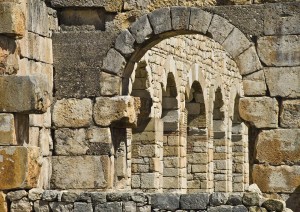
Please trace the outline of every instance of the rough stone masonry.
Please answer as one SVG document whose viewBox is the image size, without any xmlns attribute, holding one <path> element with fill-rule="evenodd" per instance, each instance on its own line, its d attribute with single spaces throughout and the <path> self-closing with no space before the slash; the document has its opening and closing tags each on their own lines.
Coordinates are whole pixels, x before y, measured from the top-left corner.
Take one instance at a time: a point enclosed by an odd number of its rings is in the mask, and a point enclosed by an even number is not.
<svg viewBox="0 0 300 212">
<path fill-rule="evenodd" d="M 300 2 L 292 0 L 178 0 L 88 0 L 84 1 L 56 0 L 0 0 L 0 212 L 59 211 L 230 211 L 236 212 L 251 211 L 300 211 Z"/>
</svg>

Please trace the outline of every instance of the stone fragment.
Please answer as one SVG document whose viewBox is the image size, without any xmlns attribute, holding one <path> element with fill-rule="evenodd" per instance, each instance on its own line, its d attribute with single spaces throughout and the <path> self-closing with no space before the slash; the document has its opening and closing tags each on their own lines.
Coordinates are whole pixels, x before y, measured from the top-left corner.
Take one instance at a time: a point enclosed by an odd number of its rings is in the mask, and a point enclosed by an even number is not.
<svg viewBox="0 0 300 212">
<path fill-rule="evenodd" d="M 25 31 L 25 16 L 23 12 L 22 7 L 20 4 L 13 2 L 1 2 L 0 7 L 0 17 L 1 23 L 0 30 L 0 34 L 6 34 L 18 36 L 23 36 Z"/>
<path fill-rule="evenodd" d="M 87 212 L 93 212 L 93 208 L 91 203 L 75 202 L 74 205 L 74 212 L 84 212 L 82 211 Z"/>
<path fill-rule="evenodd" d="M 148 19 L 147 15 L 143 15 L 145 16 L 140 17 L 137 21 L 132 24 L 129 30 L 131 30 L 130 31 L 134 37 L 137 43 L 142 43 L 149 38 L 149 37 L 153 32 L 152 28 Z"/>
<path fill-rule="evenodd" d="M 159 34 L 172 30 L 172 24 L 170 12 L 170 8 L 161 8 L 154 11 L 148 15 L 150 23 L 153 28 L 154 34 Z"/>
<path fill-rule="evenodd" d="M 75 192 L 71 191 L 66 191 L 62 193 L 61 200 L 64 202 L 75 202 L 78 198 L 80 194 L 79 190 L 78 192 L 74 191 Z"/>
<path fill-rule="evenodd" d="M 226 205 L 221 205 L 223 206 L 212 207 L 208 208 L 207 212 L 232 212 L 232 206 Z"/>
<path fill-rule="evenodd" d="M 226 203 L 228 200 L 229 194 L 227 193 L 215 192 L 211 194 L 210 197 L 210 205 L 215 206 L 219 206 L 225 204 L 226 204 Z"/>
<path fill-rule="evenodd" d="M 286 128 L 300 128 L 300 100 L 283 100 L 282 103 L 281 107 L 280 122 L 280 126 Z"/>
<path fill-rule="evenodd" d="M 105 156 L 78 156 L 74 157 L 62 156 L 53 156 L 52 160 L 53 168 L 52 173 L 51 184 L 52 188 L 65 189 L 82 189 L 103 188 L 107 188 L 107 179 L 104 173 L 110 173 L 110 170 L 106 170 L 106 167 L 111 165 L 106 163 L 109 161 L 104 161 Z M 88 175 L 85 173 L 89 173 Z"/>
<path fill-rule="evenodd" d="M 130 54 L 134 52 L 134 44 L 135 40 L 133 36 L 128 30 L 125 30 L 117 37 L 115 45 L 115 49 L 117 49 L 121 54 L 125 56 Z"/>
<path fill-rule="evenodd" d="M 289 98 L 295 98 L 300 97 L 300 66 L 298 67 L 286 67 L 278 68 L 274 67 L 266 68 L 264 70 L 267 85 L 271 96 L 277 96 Z"/>
<path fill-rule="evenodd" d="M 123 205 L 123 211 L 126 212 L 136 212 L 136 207 L 137 207 L 135 202 L 130 201 L 128 202 L 124 202 Z"/>
<path fill-rule="evenodd" d="M 212 39 L 213 39 L 221 44 L 223 43 L 229 34 L 234 28 L 234 26 L 228 22 L 229 21 L 217 15 L 214 15 L 208 29 L 208 33 L 211 35 Z"/>
<path fill-rule="evenodd" d="M 103 96 L 111 96 L 120 95 L 120 90 L 121 78 L 117 76 L 108 73 L 102 72 L 100 72 L 100 95 Z"/>
<path fill-rule="evenodd" d="M 94 119 L 96 123 L 97 124 L 101 126 L 109 126 L 115 122 L 118 124 L 131 125 L 135 125 L 137 116 L 135 111 L 139 109 L 135 106 L 137 99 L 127 96 L 118 96 L 116 97 L 102 97 L 96 98 L 96 102 L 94 106 Z"/>
<path fill-rule="evenodd" d="M 157 194 L 151 195 L 151 206 L 153 209 L 170 210 L 174 210 L 179 209 L 180 195 L 178 194 L 174 194 L 168 193 L 166 194 Z"/>
<path fill-rule="evenodd" d="M 250 47 L 251 43 L 250 42 L 246 37 L 239 29 L 235 28 L 234 28 L 223 43 L 222 45 L 227 52 L 234 58 L 235 58 L 241 54 L 243 52 Z"/>
<path fill-rule="evenodd" d="M 0 145 L 15 145 L 17 144 L 16 133 L 15 127 L 14 116 L 13 114 L 3 113 L 4 114 L 0 114 Z"/>
<path fill-rule="evenodd" d="M 102 69 L 111 73 L 116 74 L 120 76 L 122 76 L 124 68 L 125 68 L 126 62 L 125 58 L 117 51 L 113 48 L 109 50 L 103 61 L 103 64 Z"/>
<path fill-rule="evenodd" d="M 262 66 L 258 56 L 256 50 L 254 46 L 252 46 L 246 50 L 238 56 L 236 58 L 236 62 L 239 69 L 241 75 L 244 76 L 244 75 L 252 73 L 261 69 L 262 69 Z"/>
<path fill-rule="evenodd" d="M 198 209 L 196 210 L 202 209 L 206 209 L 208 204 L 209 204 L 209 194 L 204 193 L 202 194 L 198 193 L 200 194 L 182 194 L 180 197 L 180 208 L 185 210 Z"/>
<path fill-rule="evenodd" d="M 41 200 L 42 198 L 42 197 L 44 190 L 40 188 L 34 188 L 30 190 L 29 189 L 28 198 L 32 201 Z"/>
<path fill-rule="evenodd" d="M 239 206 L 235 206 L 232 208 L 232 212 L 248 212 L 248 209 L 243 205 L 237 205 Z"/>
<path fill-rule="evenodd" d="M 279 193 L 277 192 L 289 193 L 293 192 L 299 185 L 300 181 L 300 167 L 298 166 L 286 166 L 288 165 L 276 166 L 255 165 L 254 164 L 252 178 L 253 176 L 253 182 L 257 184 L 263 193 Z"/>
<path fill-rule="evenodd" d="M 300 56 L 299 58 L 300 50 L 300 36 L 298 35 L 287 35 L 283 36 L 267 36 L 259 38 L 257 42 L 257 48 L 258 54 L 262 62 L 263 62 L 268 66 L 295 66 L 300 65 Z"/>
<path fill-rule="evenodd" d="M 171 11 L 172 27 L 175 30 L 188 30 L 189 26 L 190 13 L 190 9 L 188 7 L 184 7 L 176 6 L 175 7 L 171 7 Z"/>
<path fill-rule="evenodd" d="M 232 195 L 229 196 L 227 201 L 226 204 L 229 205 L 235 206 L 240 205 L 242 205 L 242 198 L 241 196 L 232 194 Z"/>
<path fill-rule="evenodd" d="M 33 207 L 35 212 L 49 212 L 51 210 L 48 202 L 47 201 L 43 201 L 39 200 L 37 201 L 35 201 Z"/>
<path fill-rule="evenodd" d="M 95 212 L 109 211 L 118 212 L 122 212 L 122 202 L 106 202 L 108 203 L 101 204 L 97 204 L 95 207 Z"/>
<path fill-rule="evenodd" d="M 0 189 L 5 190 L 21 188 L 25 188 L 27 189 L 31 188 L 36 187 L 40 171 L 40 155 L 39 148 L 35 147 L 0 147 L 0 157 L 1 161 L 0 166 Z"/>
<path fill-rule="evenodd" d="M 6 199 L 6 195 L 2 192 L 0 192 L 0 211 L 7 212 L 8 210 Z"/>
<path fill-rule="evenodd" d="M 0 36 L 0 71 L 1 75 L 7 74 L 9 75 L 17 73 L 19 69 L 19 59 L 20 61 L 19 54 L 19 50 L 15 40 L 11 38 L 4 36 Z"/>
<path fill-rule="evenodd" d="M 51 96 L 52 96 L 47 79 L 44 75 L 34 76 L 0 76 L 0 94 L 1 98 L 0 103 L 0 112 L 11 112 L 34 113 L 44 113 L 51 104 Z"/>
<path fill-rule="evenodd" d="M 257 139 L 256 152 L 256 159 L 261 163 L 267 163 L 273 165 L 279 165 L 285 163 L 299 164 L 300 160 L 300 129 L 277 129 L 275 130 L 264 130 L 260 132 Z"/>
<path fill-rule="evenodd" d="M 53 117 L 53 124 L 57 127 L 71 127 L 69 128 L 85 127 L 90 126 L 90 125 L 92 121 L 92 101 L 86 98 L 81 100 L 77 99 L 66 99 L 58 100 L 55 104 L 53 110 L 52 119 Z"/>
<path fill-rule="evenodd" d="M 266 93 L 267 88 L 266 85 L 264 73 L 262 70 L 259 71 L 243 77 L 243 85 L 245 96 L 264 96 Z"/>
<path fill-rule="evenodd" d="M 21 212 L 19 211 L 26 212 L 31 212 L 32 210 L 32 206 L 28 199 L 28 197 L 27 199 L 26 197 L 22 199 L 17 201 L 13 201 L 10 207 L 10 211 L 13 212 Z"/>
<path fill-rule="evenodd" d="M 28 195 L 28 193 L 24 190 L 20 190 L 18 191 L 12 191 L 8 193 L 7 194 L 7 198 L 11 201 L 16 201 L 22 199 L 23 197 L 27 197 Z"/>
<path fill-rule="evenodd" d="M 244 193 L 242 201 L 245 206 L 259 206 L 259 202 L 260 198 L 258 194 L 259 193 L 250 192 L 248 193 Z"/>
<path fill-rule="evenodd" d="M 269 199 L 271 200 L 266 200 L 262 205 L 262 207 L 266 208 L 269 211 L 274 211 L 278 212 L 283 211 L 285 205 L 284 205 L 282 201 L 273 199 Z"/>
<path fill-rule="evenodd" d="M 208 29 L 212 18 L 212 14 L 197 8 L 191 8 L 190 20 L 189 25 L 189 30 L 190 30 L 206 34 L 206 33 Z"/>
<path fill-rule="evenodd" d="M 258 128 L 277 128 L 278 126 L 278 115 L 279 111 L 278 104 L 277 100 L 275 98 L 263 97 L 244 97 L 246 98 L 241 98 L 239 104 L 239 111 L 241 118 L 249 122 L 253 125 Z"/>
<path fill-rule="evenodd" d="M 61 193 L 59 192 L 61 191 L 51 190 L 45 190 L 42 195 L 42 199 L 46 201 L 56 201 L 58 200 Z"/>
<path fill-rule="evenodd" d="M 72 203 L 58 202 L 50 202 L 49 205 L 50 205 L 51 211 L 56 212 L 72 212 L 74 211 L 74 207 Z"/>
<path fill-rule="evenodd" d="M 249 208 L 249 212 L 267 212 L 267 210 L 265 208 L 256 206 L 252 206 L 250 207 Z"/>
<path fill-rule="evenodd" d="M 91 194 L 92 202 L 97 203 L 103 203 L 107 202 L 106 197 L 106 193 L 100 192 L 92 192 Z"/>
</svg>

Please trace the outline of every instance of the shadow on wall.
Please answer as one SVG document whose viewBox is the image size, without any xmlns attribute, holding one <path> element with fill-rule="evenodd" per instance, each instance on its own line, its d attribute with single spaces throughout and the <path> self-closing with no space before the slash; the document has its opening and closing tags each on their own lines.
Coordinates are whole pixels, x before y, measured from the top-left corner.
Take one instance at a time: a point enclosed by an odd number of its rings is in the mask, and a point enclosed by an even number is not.
<svg viewBox="0 0 300 212">
<path fill-rule="evenodd" d="M 286 200 L 286 204 L 287 208 L 289 208 L 293 210 L 295 212 L 300 212 L 300 186 L 298 186 L 294 191 L 292 195 Z"/>
</svg>

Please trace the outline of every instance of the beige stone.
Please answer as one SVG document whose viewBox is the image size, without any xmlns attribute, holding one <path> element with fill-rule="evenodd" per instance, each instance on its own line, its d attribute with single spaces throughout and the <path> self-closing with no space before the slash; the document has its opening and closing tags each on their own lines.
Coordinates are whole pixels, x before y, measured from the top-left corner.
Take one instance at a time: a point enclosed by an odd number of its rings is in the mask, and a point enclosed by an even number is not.
<svg viewBox="0 0 300 212">
<path fill-rule="evenodd" d="M 253 73 L 244 77 L 243 80 L 243 84 L 244 92 L 246 96 L 264 96 L 266 93 L 267 88 L 266 85 L 264 73 L 261 69 L 260 71 Z"/>
<path fill-rule="evenodd" d="M 278 126 L 278 117 L 279 109 L 277 100 L 275 98 L 263 97 L 246 97 L 240 99 L 239 108 L 240 117 L 247 121 L 251 124 L 258 128 L 277 128 Z"/>
<path fill-rule="evenodd" d="M 92 121 L 92 101 L 86 98 L 81 100 L 77 99 L 66 99 L 58 100 L 55 104 L 53 110 L 52 116 L 54 125 L 57 127 L 68 127 L 72 128 L 81 127 L 85 127 L 90 126 L 90 125 Z"/>
<path fill-rule="evenodd" d="M 260 132 L 257 140 L 256 150 L 257 154 L 256 155 L 256 159 L 261 163 L 267 163 L 272 165 L 289 164 L 293 163 L 298 164 L 300 160 L 300 145 L 299 147 L 300 139 L 300 130 L 292 129 L 294 130 L 288 129 L 278 129 L 274 130 L 264 130 Z"/>
<path fill-rule="evenodd" d="M 0 211 L 5 212 L 9 211 L 8 210 L 6 200 L 6 195 L 2 192 L 0 192 Z"/>
<path fill-rule="evenodd" d="M 283 102 L 282 100 L 280 119 L 280 126 L 286 128 L 300 128 L 300 100 L 284 100 Z"/>
<path fill-rule="evenodd" d="M 35 147 L 0 147 L 0 189 L 3 190 L 22 188 L 26 188 L 27 189 L 31 188 L 36 187 L 40 171 L 40 155 L 39 148 Z"/>
<path fill-rule="evenodd" d="M 14 115 L 12 114 L 6 114 L 2 113 L 4 114 L 0 114 L 0 145 L 16 145 L 17 143 L 16 137 L 16 133 L 14 119 Z"/>
<path fill-rule="evenodd" d="M 5 34 L 12 34 L 17 36 L 21 36 L 24 34 L 25 28 L 25 16 L 22 10 L 22 9 L 21 5 L 16 3 L 10 2 L 0 2 L 0 18 L 1 22 L 0 29 L 0 33 Z"/>
<path fill-rule="evenodd" d="M 14 39 L 6 37 L 7 36 L 0 36 L 0 73 L 3 74 L 8 74 L 8 75 L 17 73 L 19 68 L 19 49 Z"/>
<path fill-rule="evenodd" d="M 101 72 L 100 75 L 100 94 L 103 96 L 110 96 L 119 95 L 120 93 L 120 86 L 121 78 L 117 76 L 103 72 Z"/>
</svg>

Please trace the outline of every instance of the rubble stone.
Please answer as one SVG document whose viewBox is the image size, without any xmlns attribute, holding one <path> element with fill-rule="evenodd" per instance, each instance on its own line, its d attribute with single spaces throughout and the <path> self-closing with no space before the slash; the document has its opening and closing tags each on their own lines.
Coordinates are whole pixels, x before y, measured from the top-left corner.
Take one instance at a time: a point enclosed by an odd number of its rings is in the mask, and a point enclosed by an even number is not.
<svg viewBox="0 0 300 212">
<path fill-rule="evenodd" d="M 172 25 L 171 20 L 170 9 L 168 8 L 162 8 L 154 11 L 148 15 L 150 22 L 153 28 L 154 34 L 159 34 L 168 31 L 172 30 Z"/>
<path fill-rule="evenodd" d="M 281 107 L 280 122 L 280 126 L 286 128 L 300 128 L 300 100 L 284 100 L 282 103 Z"/>
</svg>

